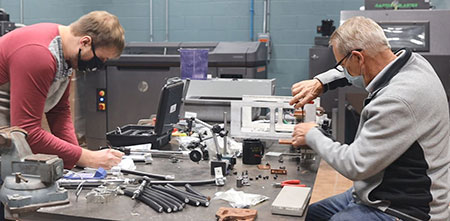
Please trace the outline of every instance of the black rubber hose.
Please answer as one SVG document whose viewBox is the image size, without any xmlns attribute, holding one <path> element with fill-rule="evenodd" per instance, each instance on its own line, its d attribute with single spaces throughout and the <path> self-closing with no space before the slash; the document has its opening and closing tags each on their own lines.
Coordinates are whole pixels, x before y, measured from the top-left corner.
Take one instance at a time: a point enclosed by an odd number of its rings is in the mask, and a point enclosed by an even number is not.
<svg viewBox="0 0 450 221">
<path fill-rule="evenodd" d="M 176 186 L 184 186 L 185 184 L 189 184 L 193 186 L 203 185 L 210 184 L 215 184 L 215 179 L 211 179 L 209 180 L 188 181 L 182 181 L 166 180 L 162 180 L 152 181 L 149 183 L 154 184 L 162 184 L 160 185 L 166 184 L 170 184 Z"/>
<path fill-rule="evenodd" d="M 208 207 L 210 203 L 208 200 L 206 200 L 194 197 L 187 195 L 187 198 L 191 201 L 189 202 L 194 202 L 189 205 L 193 205 L 198 206 L 202 205 L 200 206 Z"/>
<path fill-rule="evenodd" d="M 141 171 L 131 170 L 121 169 L 121 172 L 127 174 L 131 174 L 141 176 L 146 176 L 152 178 L 163 180 L 173 180 L 174 177 L 170 175 L 168 175 L 154 174 Z"/>
<path fill-rule="evenodd" d="M 173 206 L 170 205 L 166 202 L 165 201 L 155 197 L 149 197 L 145 195 L 141 195 L 140 197 L 153 200 L 154 201 L 163 207 L 164 211 L 167 213 L 171 213 L 173 210 Z"/>
<path fill-rule="evenodd" d="M 180 203 L 177 203 L 179 202 L 173 200 L 173 199 L 161 194 L 159 194 L 154 191 L 145 190 L 143 194 L 146 196 L 150 197 L 154 197 L 159 198 L 164 201 L 173 206 L 173 211 L 176 212 L 183 209 L 183 208 Z"/>
<path fill-rule="evenodd" d="M 197 195 L 192 193 L 181 190 L 172 185 L 168 184 L 164 186 L 166 186 L 166 187 L 177 191 L 188 196 L 201 200 L 209 201 L 208 198 L 200 196 Z"/>
<path fill-rule="evenodd" d="M 185 184 L 185 188 L 187 192 L 189 192 L 193 194 L 195 194 L 206 199 L 208 199 L 208 197 L 206 196 L 194 189 L 193 188 L 190 184 Z"/>
<path fill-rule="evenodd" d="M 138 200 L 147 205 L 156 211 L 156 212 L 161 213 L 163 212 L 163 207 L 154 201 L 150 199 L 139 197 L 137 197 L 137 201 Z M 133 196 L 133 192 L 128 190 L 124 190 L 124 195 L 125 195 L 131 198 Z"/>
<path fill-rule="evenodd" d="M 146 191 L 151 191 L 156 192 L 165 196 L 172 199 L 172 200 L 176 202 L 182 206 L 183 209 L 185 205 L 185 203 L 170 194 L 167 193 L 150 187 L 148 187 L 147 186 Z"/>
<path fill-rule="evenodd" d="M 165 204 L 166 205 L 172 210 L 169 212 L 174 212 L 178 211 L 178 207 L 170 201 L 163 197 L 161 197 L 152 193 L 143 193 L 145 197 L 161 202 L 161 205 Z"/>
<path fill-rule="evenodd" d="M 205 199 L 203 199 L 192 194 L 187 192 L 185 192 L 176 188 L 172 186 L 173 187 L 168 187 L 168 185 L 166 185 L 166 188 L 168 188 L 178 192 L 181 194 L 185 194 L 188 198 L 189 200 L 194 202 L 194 203 L 190 205 L 200 206 L 201 205 L 207 207 L 209 206 L 209 201 Z"/>
<path fill-rule="evenodd" d="M 186 196 L 186 195 L 180 193 L 174 190 L 167 188 L 165 188 L 161 186 L 160 186 L 155 185 L 151 187 L 161 191 L 165 192 L 172 195 L 177 198 L 181 200 L 182 202 L 189 203 L 189 199 Z"/>
</svg>

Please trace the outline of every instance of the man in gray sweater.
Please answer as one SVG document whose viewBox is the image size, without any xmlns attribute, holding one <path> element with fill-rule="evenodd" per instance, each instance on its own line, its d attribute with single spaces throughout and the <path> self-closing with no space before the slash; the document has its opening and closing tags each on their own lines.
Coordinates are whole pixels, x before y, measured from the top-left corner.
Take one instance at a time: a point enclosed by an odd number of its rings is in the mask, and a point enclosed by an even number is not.
<svg viewBox="0 0 450 221">
<path fill-rule="evenodd" d="M 404 50 L 393 53 L 381 27 L 372 20 L 364 17 L 353 17 L 344 22 L 332 35 L 330 40 L 337 63 L 336 67 L 309 80 L 298 82 L 291 87 L 294 98 L 290 102 L 299 108 L 322 93 L 335 88 L 352 84 L 364 88 L 369 92 L 364 104 L 357 133 L 354 142 L 350 144 L 343 144 L 334 141 L 322 134 L 315 123 L 304 123 L 296 125 L 293 135 L 293 145 L 307 145 L 317 152 L 322 158 L 341 174 L 354 182 L 352 188 L 346 192 L 326 199 L 310 205 L 305 220 L 449 220 L 448 206 L 450 202 L 449 193 L 449 114 L 448 103 L 443 85 L 430 64 L 421 55 Z"/>
</svg>

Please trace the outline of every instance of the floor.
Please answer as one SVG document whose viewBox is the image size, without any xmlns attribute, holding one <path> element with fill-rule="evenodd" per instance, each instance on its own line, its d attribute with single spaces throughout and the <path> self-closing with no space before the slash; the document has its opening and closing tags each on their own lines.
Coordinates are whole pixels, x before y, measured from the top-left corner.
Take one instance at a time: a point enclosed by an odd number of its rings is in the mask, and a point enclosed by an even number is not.
<svg viewBox="0 0 450 221">
<path fill-rule="evenodd" d="M 350 188 L 354 183 L 340 174 L 328 164 L 323 160 L 321 160 L 319 168 L 311 197 L 310 204 L 321 200 L 326 198 L 343 192 Z"/>
</svg>

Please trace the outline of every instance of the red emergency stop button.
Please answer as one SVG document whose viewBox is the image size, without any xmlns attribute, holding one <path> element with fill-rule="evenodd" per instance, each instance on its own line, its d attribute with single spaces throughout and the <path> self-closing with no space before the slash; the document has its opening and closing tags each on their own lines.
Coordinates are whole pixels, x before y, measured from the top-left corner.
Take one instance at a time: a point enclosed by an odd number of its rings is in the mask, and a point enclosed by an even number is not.
<svg viewBox="0 0 450 221">
<path fill-rule="evenodd" d="M 98 106 L 98 110 L 104 111 L 105 109 L 106 111 L 106 104 L 104 103 L 99 103 Z"/>
<path fill-rule="evenodd" d="M 105 96 L 105 91 L 103 90 L 101 90 L 98 92 L 99 96 Z"/>
</svg>

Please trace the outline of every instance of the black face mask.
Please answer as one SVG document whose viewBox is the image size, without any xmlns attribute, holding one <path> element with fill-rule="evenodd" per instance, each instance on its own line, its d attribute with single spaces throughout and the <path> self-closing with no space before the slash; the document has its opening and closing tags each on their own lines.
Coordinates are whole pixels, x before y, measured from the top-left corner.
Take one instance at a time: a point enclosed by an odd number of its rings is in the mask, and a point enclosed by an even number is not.
<svg viewBox="0 0 450 221">
<path fill-rule="evenodd" d="M 94 55 L 93 58 L 87 61 L 83 60 L 81 60 L 81 48 L 79 49 L 78 58 L 78 70 L 81 71 L 95 71 L 104 67 L 104 62 L 96 56 L 95 49 L 93 42 L 92 42 L 91 46 L 93 54 Z"/>
</svg>

